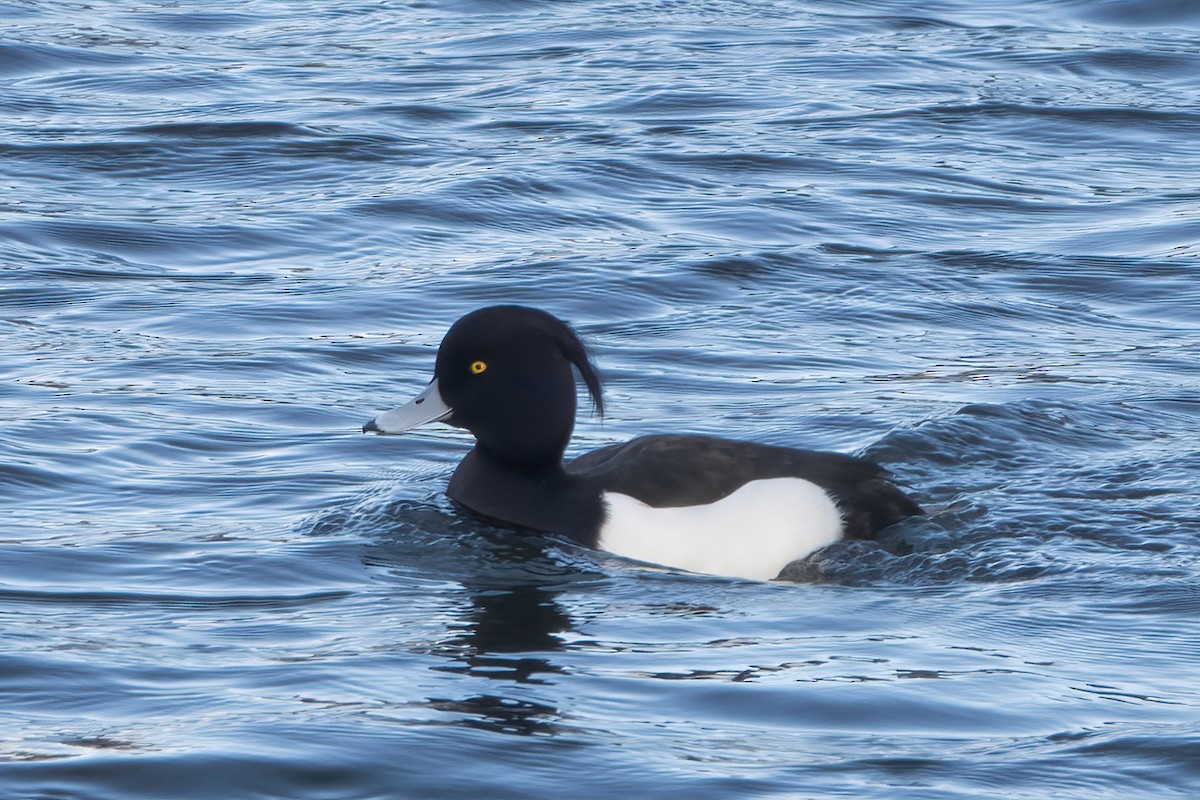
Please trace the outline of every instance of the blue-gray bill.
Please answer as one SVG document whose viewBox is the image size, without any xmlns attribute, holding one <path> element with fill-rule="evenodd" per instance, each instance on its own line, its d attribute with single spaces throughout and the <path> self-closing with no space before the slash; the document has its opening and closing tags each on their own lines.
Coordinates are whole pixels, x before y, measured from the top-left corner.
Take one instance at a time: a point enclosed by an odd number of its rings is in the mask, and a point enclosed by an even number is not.
<svg viewBox="0 0 1200 800">
<path fill-rule="evenodd" d="M 420 395 L 404 405 L 385 412 L 366 423 L 362 429 L 364 433 L 372 432 L 386 435 L 399 434 L 418 426 L 432 422 L 444 420 L 451 415 L 452 409 L 442 400 L 436 377 Z"/>
</svg>

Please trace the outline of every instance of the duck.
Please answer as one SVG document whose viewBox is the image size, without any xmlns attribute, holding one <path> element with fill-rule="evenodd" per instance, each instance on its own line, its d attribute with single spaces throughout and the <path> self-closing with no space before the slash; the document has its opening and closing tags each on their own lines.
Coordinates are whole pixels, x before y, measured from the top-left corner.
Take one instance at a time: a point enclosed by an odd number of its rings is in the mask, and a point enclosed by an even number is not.
<svg viewBox="0 0 1200 800">
<path fill-rule="evenodd" d="M 521 305 L 494 305 L 470 312 L 452 324 L 439 346 L 430 383 L 410 402 L 376 416 L 362 427 L 364 433 L 395 435 L 437 421 L 468 430 L 476 441 L 450 477 L 445 493 L 455 503 L 489 523 L 527 533 L 564 537 L 584 546 L 640 562 L 698 573 L 754 580 L 774 580 L 785 566 L 843 539 L 872 539 L 883 529 L 924 512 L 883 467 L 859 457 L 688 433 L 652 434 L 593 450 L 570 460 L 563 460 L 577 420 L 577 372 L 600 418 L 605 413 L 602 381 L 589 351 L 575 329 L 549 312 Z"/>
</svg>

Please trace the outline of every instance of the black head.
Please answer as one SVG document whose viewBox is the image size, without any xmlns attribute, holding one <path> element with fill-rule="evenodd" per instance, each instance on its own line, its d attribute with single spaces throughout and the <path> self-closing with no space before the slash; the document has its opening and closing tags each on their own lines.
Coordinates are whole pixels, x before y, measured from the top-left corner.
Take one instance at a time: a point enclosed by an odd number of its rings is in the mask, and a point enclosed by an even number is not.
<svg viewBox="0 0 1200 800">
<path fill-rule="evenodd" d="M 518 465 L 539 466 L 559 463 L 573 429 L 576 410 L 576 388 L 572 365 L 582 376 L 597 412 L 603 414 L 602 386 L 585 346 L 570 326 L 544 311 L 521 306 L 505 305 L 483 308 L 461 318 L 447 332 L 438 351 L 435 374 L 441 396 L 452 412 L 445 421 L 473 432 L 481 448 L 498 460 Z"/>
</svg>

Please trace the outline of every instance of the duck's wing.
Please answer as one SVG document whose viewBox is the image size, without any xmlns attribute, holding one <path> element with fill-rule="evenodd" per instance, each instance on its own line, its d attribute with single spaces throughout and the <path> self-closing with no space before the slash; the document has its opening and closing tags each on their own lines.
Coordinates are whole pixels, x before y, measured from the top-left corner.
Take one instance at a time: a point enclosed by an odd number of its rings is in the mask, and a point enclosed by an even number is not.
<svg viewBox="0 0 1200 800">
<path fill-rule="evenodd" d="M 683 435 L 652 435 L 590 452 L 566 464 L 567 472 L 600 490 L 626 494 L 656 508 L 710 504 L 727 496 L 750 481 L 786 477 L 802 478 L 821 487 L 833 497 L 843 514 L 846 538 L 868 538 L 883 528 L 910 516 L 923 513 L 919 506 L 891 481 L 887 470 L 869 461 L 844 454 L 802 450 L 705 436 Z"/>
</svg>

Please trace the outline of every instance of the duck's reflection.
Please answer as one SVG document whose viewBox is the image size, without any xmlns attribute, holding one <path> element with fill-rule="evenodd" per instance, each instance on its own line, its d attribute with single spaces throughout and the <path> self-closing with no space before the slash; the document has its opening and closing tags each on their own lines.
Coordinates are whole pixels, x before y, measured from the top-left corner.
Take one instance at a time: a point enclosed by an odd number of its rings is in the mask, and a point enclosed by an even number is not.
<svg viewBox="0 0 1200 800">
<path fill-rule="evenodd" d="M 476 588 L 472 594 L 473 607 L 462 630 L 445 642 L 454 652 L 454 663 L 434 668 L 443 671 L 522 684 L 553 684 L 547 676 L 564 673 L 564 669 L 552 662 L 546 654 L 565 649 L 560 633 L 571 628 L 571 619 L 556 599 L 562 589 L 540 585 L 517 585 L 504 588 L 493 586 Z M 525 691 L 519 697 L 488 693 L 476 694 L 462 700 L 430 698 L 429 705 L 440 710 L 463 714 L 461 724 L 497 732 L 520 735 L 553 734 L 560 732 L 561 713 L 556 706 L 529 699 Z"/>
<path fill-rule="evenodd" d="M 555 665 L 546 658 L 518 655 L 525 653 L 563 650 L 563 641 L 557 634 L 570 628 L 571 620 L 555 599 L 560 592 L 541 586 L 520 585 L 502 589 L 494 587 L 477 591 L 472 595 L 473 609 L 463 631 L 447 641 L 459 652 L 458 664 L 441 668 L 450 671 L 462 672 L 480 677 L 526 682 L 539 682 L 538 674 L 562 672 L 562 668 Z"/>
<path fill-rule="evenodd" d="M 563 727 L 558 721 L 562 716 L 556 707 L 530 701 L 485 694 L 459 700 L 431 699 L 427 702 L 431 708 L 461 715 L 458 725 L 476 729 L 521 736 L 546 735 L 555 735 L 563 732 Z"/>
<path fill-rule="evenodd" d="M 555 662 L 556 654 L 566 650 L 566 633 L 575 627 L 561 601 L 564 595 L 595 579 L 604 580 L 604 575 L 548 546 L 542 537 L 514 535 L 512 531 L 483 524 L 469 516 L 451 513 L 447 505 L 404 501 L 355 511 L 348 517 L 333 517 L 322 529 L 347 525 L 347 519 L 358 520 L 374 531 L 379 540 L 362 556 L 366 565 L 393 571 L 400 582 L 415 574 L 435 574 L 462 587 L 470 604 L 460 610 L 445 609 L 455 620 L 431 650 L 437 661 L 430 669 L 445 674 L 444 691 L 417 701 L 446 715 L 441 722 L 517 735 L 554 735 L 563 731 L 562 716 L 554 694 L 556 682 L 568 671 Z M 428 642 L 421 638 L 421 653 L 428 652 Z M 444 590 L 457 600 L 454 590 Z"/>
</svg>

